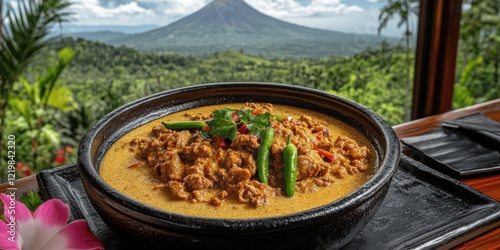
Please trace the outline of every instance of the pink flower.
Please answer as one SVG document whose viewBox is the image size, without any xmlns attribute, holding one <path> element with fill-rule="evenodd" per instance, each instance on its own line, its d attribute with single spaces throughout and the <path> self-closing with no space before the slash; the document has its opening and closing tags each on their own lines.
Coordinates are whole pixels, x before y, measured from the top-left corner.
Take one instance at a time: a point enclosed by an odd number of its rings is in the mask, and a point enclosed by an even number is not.
<svg viewBox="0 0 500 250">
<path fill-rule="evenodd" d="M 15 200 L 14 196 L 9 196 L 4 194 L 0 194 L 0 198 L 4 204 L 4 213 L 7 221 L 0 221 L 0 248 L 8 250 L 12 249 L 21 250 L 52 250 L 75 249 L 104 249 L 102 243 L 91 233 L 85 220 L 76 220 L 66 225 L 70 215 L 70 210 L 68 205 L 57 199 L 51 199 L 40 205 L 32 215 L 24 204 Z"/>
</svg>

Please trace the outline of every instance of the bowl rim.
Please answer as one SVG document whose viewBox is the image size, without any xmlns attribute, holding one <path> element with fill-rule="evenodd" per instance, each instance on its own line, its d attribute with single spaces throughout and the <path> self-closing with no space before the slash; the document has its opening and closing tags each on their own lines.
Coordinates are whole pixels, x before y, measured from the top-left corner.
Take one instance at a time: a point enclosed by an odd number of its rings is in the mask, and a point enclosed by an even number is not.
<svg viewBox="0 0 500 250">
<path fill-rule="evenodd" d="M 284 227 L 288 229 L 322 221 L 350 209 L 360 206 L 373 196 L 391 180 L 397 168 L 400 155 L 400 145 L 396 133 L 390 125 L 372 110 L 356 102 L 327 92 L 305 87 L 278 83 L 258 82 L 221 82 L 219 83 L 207 83 L 172 89 L 156 93 L 125 104 L 112 111 L 97 121 L 86 133 L 82 139 L 78 151 L 77 168 L 83 182 L 87 181 L 91 187 L 115 203 L 131 211 L 136 212 L 156 221 L 168 224 L 170 227 L 185 230 L 197 230 L 201 229 L 230 232 L 238 232 L 264 229 L 279 230 Z M 352 106 L 360 112 L 368 116 L 384 136 L 385 142 L 379 143 L 387 145 L 384 155 L 378 155 L 383 158 L 379 166 L 379 171 L 369 180 L 356 190 L 341 198 L 321 206 L 295 213 L 269 217 L 240 219 L 234 218 L 216 218 L 192 216 L 166 211 L 135 200 L 117 191 L 102 179 L 94 166 L 91 155 L 93 139 L 108 123 L 125 111 L 155 99 L 189 91 L 200 91 L 206 89 L 229 87 L 247 87 L 263 88 L 274 88 L 305 92 L 315 95 L 325 97 Z M 356 199 L 352 197 L 361 197 Z"/>
</svg>

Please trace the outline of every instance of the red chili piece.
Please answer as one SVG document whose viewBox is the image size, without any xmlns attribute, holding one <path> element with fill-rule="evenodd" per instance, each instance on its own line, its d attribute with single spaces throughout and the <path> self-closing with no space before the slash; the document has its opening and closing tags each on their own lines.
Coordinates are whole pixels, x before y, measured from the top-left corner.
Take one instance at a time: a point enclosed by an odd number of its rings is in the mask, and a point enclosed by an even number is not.
<svg viewBox="0 0 500 250">
<path fill-rule="evenodd" d="M 233 112 L 232 115 L 232 120 L 235 122 L 239 122 L 239 118 L 236 113 L 237 112 Z"/>
<path fill-rule="evenodd" d="M 320 147 L 314 146 L 314 149 L 316 149 L 320 155 L 329 160 L 329 161 L 333 161 L 335 160 L 335 156 L 331 153 L 319 148 Z"/>
<path fill-rule="evenodd" d="M 242 126 L 238 128 L 238 132 L 241 134 L 246 134 L 248 132 L 248 128 L 247 128 L 246 124 L 243 124 Z"/>
<path fill-rule="evenodd" d="M 227 146 L 227 144 L 224 138 L 217 136 L 216 135 L 213 139 L 215 140 L 219 147 L 224 148 L 228 147 Z"/>
</svg>

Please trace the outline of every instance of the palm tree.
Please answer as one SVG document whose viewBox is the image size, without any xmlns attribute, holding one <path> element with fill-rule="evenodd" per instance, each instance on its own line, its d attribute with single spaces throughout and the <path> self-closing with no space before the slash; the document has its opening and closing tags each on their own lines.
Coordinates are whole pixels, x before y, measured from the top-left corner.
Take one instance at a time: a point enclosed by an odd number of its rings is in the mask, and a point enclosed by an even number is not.
<svg viewBox="0 0 500 250">
<path fill-rule="evenodd" d="M 418 16 L 419 8 L 419 0 L 388 0 L 388 4 L 382 8 L 379 17 L 379 21 L 378 34 L 380 34 L 381 30 L 386 27 L 389 21 L 394 18 L 395 15 L 399 15 L 400 19 L 397 26 L 398 28 L 405 24 L 405 31 L 404 35 L 406 43 L 406 47 L 407 69 L 406 76 L 407 80 L 406 85 L 406 91 L 404 113 L 404 121 L 408 121 L 410 116 L 409 98 L 410 94 L 411 79 L 410 72 L 411 65 L 410 54 L 410 50 L 411 38 L 413 34 L 411 27 L 411 15 L 415 15 Z"/>
<path fill-rule="evenodd" d="M 49 44 L 52 40 L 47 37 L 52 27 L 57 23 L 67 21 L 71 13 L 67 10 L 71 3 L 66 0 L 26 0 L 24 1 L 19 1 L 19 6 L 16 11 L 8 7 L 7 12 L 2 23 L 0 39 L 0 161 L 2 160 L 3 144 L 3 138 L 5 125 L 5 112 L 12 89 L 14 83 L 41 50 Z"/>
</svg>

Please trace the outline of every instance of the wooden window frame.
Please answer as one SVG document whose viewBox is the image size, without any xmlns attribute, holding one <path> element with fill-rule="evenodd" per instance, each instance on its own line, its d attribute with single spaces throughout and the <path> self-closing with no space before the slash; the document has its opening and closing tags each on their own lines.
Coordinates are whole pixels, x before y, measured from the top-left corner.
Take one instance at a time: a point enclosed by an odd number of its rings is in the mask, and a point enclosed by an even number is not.
<svg viewBox="0 0 500 250">
<path fill-rule="evenodd" d="M 458 45 L 460 22 L 462 6 L 462 0 L 420 0 L 420 7 L 417 43 L 415 64 L 414 87 L 412 109 L 412 119 L 418 119 L 424 117 L 449 111 L 452 106 L 453 88 L 455 80 L 455 70 Z"/>
</svg>

